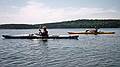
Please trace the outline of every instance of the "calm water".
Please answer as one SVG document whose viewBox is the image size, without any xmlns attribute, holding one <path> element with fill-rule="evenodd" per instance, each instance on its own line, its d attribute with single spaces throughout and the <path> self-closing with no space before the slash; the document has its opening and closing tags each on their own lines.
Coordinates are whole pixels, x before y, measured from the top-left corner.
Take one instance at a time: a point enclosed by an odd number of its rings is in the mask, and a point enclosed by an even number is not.
<svg viewBox="0 0 120 67">
<path fill-rule="evenodd" d="M 51 39 L 47 41 L 43 41 L 39 39 L 38 40 L 24 39 L 3 39 L 1 36 L 0 41 L 0 67 L 120 67 L 120 28 L 108 28 L 106 29 L 101 29 L 101 31 L 113 31 L 117 32 L 115 34 L 103 35 L 81 35 L 79 36 L 79 40 L 69 39 Z M 3 34 L 13 34 L 11 35 L 18 34 L 22 34 L 33 33 L 37 32 L 37 29 L 33 29 L 21 30 L 20 29 L 16 30 L 12 30 L 6 29 L 8 30 L 0 30 L 0 36 Z M 67 31 L 83 31 L 86 29 L 49 29 L 49 34 L 58 34 L 56 35 L 63 34 L 67 34 Z"/>
</svg>

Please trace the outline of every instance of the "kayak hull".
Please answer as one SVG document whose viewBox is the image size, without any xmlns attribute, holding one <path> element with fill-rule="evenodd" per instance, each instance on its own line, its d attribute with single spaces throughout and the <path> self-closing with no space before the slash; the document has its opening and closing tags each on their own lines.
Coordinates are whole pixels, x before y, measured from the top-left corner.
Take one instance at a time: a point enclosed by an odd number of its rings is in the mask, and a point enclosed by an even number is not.
<svg viewBox="0 0 120 67">
<path fill-rule="evenodd" d="M 55 36 L 57 35 L 51 35 L 47 37 L 37 36 L 21 36 L 9 35 L 2 35 L 2 37 L 4 37 L 6 39 L 78 39 L 79 36 L 73 36 L 67 35 L 63 35 L 57 36 L 59 35 Z"/>
<path fill-rule="evenodd" d="M 98 33 L 90 32 L 68 32 L 68 34 L 115 34 L 115 32 L 96 32 Z"/>
</svg>

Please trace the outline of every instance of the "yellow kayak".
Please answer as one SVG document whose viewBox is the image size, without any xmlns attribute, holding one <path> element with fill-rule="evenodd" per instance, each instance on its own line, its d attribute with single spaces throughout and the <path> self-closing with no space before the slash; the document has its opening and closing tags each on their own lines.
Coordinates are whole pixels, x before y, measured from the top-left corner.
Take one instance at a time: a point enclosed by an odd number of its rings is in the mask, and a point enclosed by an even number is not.
<svg viewBox="0 0 120 67">
<path fill-rule="evenodd" d="M 68 32 L 68 34 L 115 34 L 115 32 L 95 32 L 97 33 L 93 32 Z"/>
</svg>

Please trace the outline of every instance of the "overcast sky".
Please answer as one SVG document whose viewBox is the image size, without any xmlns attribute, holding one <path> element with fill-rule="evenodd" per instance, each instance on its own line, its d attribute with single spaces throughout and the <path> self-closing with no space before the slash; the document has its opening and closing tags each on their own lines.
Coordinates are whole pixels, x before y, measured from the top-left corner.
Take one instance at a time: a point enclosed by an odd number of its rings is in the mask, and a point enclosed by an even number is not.
<svg viewBox="0 0 120 67">
<path fill-rule="evenodd" d="M 106 18 L 111 19 L 109 18 L 116 19 L 120 19 L 120 0 L 0 0 L 0 24 L 10 24 L 8 23 L 20 24 L 24 23 L 25 24 L 34 24 L 38 23 L 39 24 L 43 23 L 56 22 L 69 20 L 80 19 L 108 19 Z"/>
</svg>

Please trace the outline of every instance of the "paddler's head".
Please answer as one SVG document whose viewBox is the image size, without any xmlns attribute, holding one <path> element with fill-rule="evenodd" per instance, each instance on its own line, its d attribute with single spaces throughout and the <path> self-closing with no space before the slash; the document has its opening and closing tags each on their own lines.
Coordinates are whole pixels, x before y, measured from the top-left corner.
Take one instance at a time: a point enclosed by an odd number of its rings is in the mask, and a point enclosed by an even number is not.
<svg viewBox="0 0 120 67">
<path fill-rule="evenodd" d="M 43 29 L 46 30 L 48 28 L 45 26 L 43 26 Z"/>
</svg>

